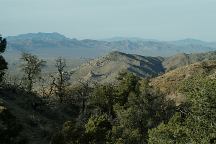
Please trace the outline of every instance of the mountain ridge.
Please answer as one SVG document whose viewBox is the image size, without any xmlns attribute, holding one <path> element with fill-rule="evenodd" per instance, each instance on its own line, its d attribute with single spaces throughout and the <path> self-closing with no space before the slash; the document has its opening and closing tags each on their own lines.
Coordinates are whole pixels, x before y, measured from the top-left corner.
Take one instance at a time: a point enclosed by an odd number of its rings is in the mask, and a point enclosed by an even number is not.
<svg viewBox="0 0 216 144">
<path fill-rule="evenodd" d="M 83 64 L 75 70 L 75 72 L 73 76 L 75 79 L 82 79 L 88 81 L 92 81 L 104 83 L 110 83 L 114 82 L 120 72 L 125 72 L 123 71 L 131 72 L 138 76 L 143 78 L 156 76 L 185 66 L 199 62 L 209 61 L 216 60 L 216 51 L 206 53 L 188 54 L 183 54 L 185 53 L 175 55 L 167 58 L 159 57 L 143 56 L 135 54 L 127 54 L 122 52 L 116 51 L 114 51 L 104 56 L 94 59 L 88 62 Z"/>
<path fill-rule="evenodd" d="M 115 80 L 121 71 L 122 72 L 128 71 L 133 73 L 138 76 L 143 77 L 149 77 L 153 75 L 164 72 L 164 69 L 162 65 L 162 60 L 164 59 L 157 57 L 146 57 L 138 55 L 134 55 L 122 53 L 122 52 L 115 51 L 110 53 L 105 56 L 92 60 L 87 63 L 85 63 L 75 70 L 75 73 L 73 74 L 74 80 L 78 79 L 82 79 L 86 81 L 91 81 L 105 83 L 115 82 Z"/>
<path fill-rule="evenodd" d="M 206 42 L 198 40 L 190 39 L 175 41 L 166 41 L 148 40 L 142 39 L 134 40 L 137 38 L 121 38 L 120 40 L 116 41 L 95 40 L 87 39 L 82 40 L 72 39 L 68 38 L 61 34 L 57 33 L 31 33 L 29 34 L 24 34 L 16 36 L 7 37 L 8 43 L 8 49 L 10 49 L 10 52 L 17 51 L 29 51 L 36 54 L 40 55 L 44 55 L 44 57 L 49 57 L 44 53 L 49 53 L 49 56 L 55 57 L 59 54 L 58 56 L 73 57 L 86 57 L 93 58 L 104 55 L 110 52 L 115 50 L 120 51 L 125 53 L 145 55 L 146 56 L 170 56 L 179 53 L 185 53 L 204 52 L 216 50 L 216 42 Z"/>
</svg>

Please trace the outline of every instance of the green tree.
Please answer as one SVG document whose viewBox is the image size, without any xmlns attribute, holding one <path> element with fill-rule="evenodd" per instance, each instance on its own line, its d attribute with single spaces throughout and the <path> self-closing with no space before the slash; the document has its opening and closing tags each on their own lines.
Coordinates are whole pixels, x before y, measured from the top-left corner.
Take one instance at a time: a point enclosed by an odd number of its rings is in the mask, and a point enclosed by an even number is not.
<svg viewBox="0 0 216 144">
<path fill-rule="evenodd" d="M 95 111 L 97 111 L 99 113 L 105 113 L 110 117 L 114 117 L 113 107 L 115 100 L 116 96 L 115 94 L 115 90 L 113 86 L 109 84 L 110 85 L 98 85 L 93 91 L 90 98 L 90 103 L 94 108 L 95 106 Z"/>
<path fill-rule="evenodd" d="M 21 59 L 23 62 L 21 66 L 22 68 L 23 73 L 24 71 L 23 83 L 24 81 L 24 86 L 26 86 L 26 90 L 30 92 L 31 90 L 32 92 L 33 85 L 36 81 L 36 79 L 40 76 L 42 68 L 43 67 L 45 66 L 45 61 L 41 60 L 36 56 L 28 53 L 22 53 Z"/>
<path fill-rule="evenodd" d="M 108 136 L 110 131 L 112 127 L 112 126 L 108 119 L 108 116 L 106 114 L 102 114 L 104 115 L 91 116 L 85 126 L 85 131 L 88 143 L 93 143 L 98 144 L 107 143 L 105 142 L 109 140 L 108 139 L 107 134 Z"/>
<path fill-rule="evenodd" d="M 2 55 L 1 55 L 0 56 L 0 83 L 3 79 L 3 77 L 5 73 L 4 71 L 7 69 L 7 63 Z M 2 54 L 4 51 L 5 53 L 6 45 L 7 47 L 7 42 L 5 38 L 2 38 L 1 34 L 0 37 L 0 54 Z"/>
<path fill-rule="evenodd" d="M 64 69 L 67 67 L 66 62 L 66 60 L 60 57 L 57 59 L 56 60 L 56 65 L 55 65 L 57 69 L 57 77 L 52 77 L 54 78 L 53 83 L 54 81 L 54 85 L 56 89 L 55 93 L 59 98 L 61 104 L 65 99 L 66 95 L 67 96 L 66 92 L 66 88 L 69 86 L 70 74 L 71 73 L 69 73 Z"/>
<path fill-rule="evenodd" d="M 115 140 L 119 140 L 120 139 L 125 143 L 147 143 L 148 135 L 148 130 L 155 127 L 160 124 L 160 122 L 167 120 L 172 115 L 173 103 L 170 103 L 166 100 L 164 95 L 157 91 L 153 88 L 149 86 L 148 81 L 144 80 L 140 80 L 142 81 L 139 81 L 139 86 L 136 93 L 131 93 L 128 97 L 128 102 L 123 106 L 117 104 L 115 107 L 115 113 L 116 111 L 118 122 L 114 125 L 113 130 L 113 136 Z"/>
<path fill-rule="evenodd" d="M 79 128 L 80 128 L 78 132 L 77 126 L 71 125 L 69 127 L 64 127 L 64 133 L 62 130 L 60 135 L 56 141 L 64 141 L 61 139 L 69 139 L 64 143 L 111 143 L 120 144 L 147 143 L 148 135 L 148 130 L 156 127 L 163 121 L 167 122 L 170 118 L 173 112 L 174 103 L 167 101 L 164 95 L 157 90 L 150 86 L 148 80 L 142 80 L 138 78 L 132 74 L 125 74 L 121 76 L 119 83 L 114 86 L 110 84 L 104 85 L 99 84 L 94 87 L 92 92 L 86 103 L 87 105 L 87 113 L 82 120 L 79 118 L 76 120 Z M 82 91 L 81 95 L 85 94 Z M 70 139 L 65 137 L 72 137 Z M 76 136 L 70 136 L 71 134 Z"/>
<path fill-rule="evenodd" d="M 117 78 L 119 82 L 119 84 L 117 90 L 117 101 L 115 101 L 121 105 L 124 105 L 128 100 L 128 96 L 133 93 L 136 93 L 137 91 L 137 89 L 139 85 L 139 78 L 133 74 L 131 73 L 124 72 L 120 73 L 118 78 Z"/>
<path fill-rule="evenodd" d="M 79 123 L 78 123 L 71 121 L 66 121 L 63 125 L 62 129 L 54 135 L 51 141 L 51 144 L 68 144 L 72 143 L 73 144 L 88 143 L 87 139 L 86 141 L 85 132 L 85 127 Z"/>
<path fill-rule="evenodd" d="M 184 119 L 181 114 L 182 113 L 177 113 L 168 121 L 170 122 L 166 123 L 163 122 L 156 128 L 149 130 L 149 138 L 148 143 L 151 144 L 185 144 L 189 142 L 187 134 L 188 129 L 187 129 L 182 121 L 184 121 Z"/>
<path fill-rule="evenodd" d="M 82 143 L 87 144 L 101 144 L 106 143 L 107 140 L 108 142 L 108 137 L 107 137 L 109 134 L 112 126 L 109 120 L 108 121 L 108 116 L 105 114 L 101 114 L 103 115 L 98 115 L 92 116 L 87 120 L 86 124 L 83 124 L 79 122 L 76 122 L 68 121 L 64 123 L 62 130 L 58 132 L 53 136 L 51 144 L 71 144 L 69 143 L 78 144 Z"/>
<path fill-rule="evenodd" d="M 81 104 L 81 109 L 80 113 L 83 117 L 85 115 L 87 107 L 87 101 L 92 91 L 92 88 L 88 82 L 85 82 L 79 81 L 80 84 L 74 86 L 72 90 L 72 92 L 76 95 L 78 100 Z"/>
</svg>

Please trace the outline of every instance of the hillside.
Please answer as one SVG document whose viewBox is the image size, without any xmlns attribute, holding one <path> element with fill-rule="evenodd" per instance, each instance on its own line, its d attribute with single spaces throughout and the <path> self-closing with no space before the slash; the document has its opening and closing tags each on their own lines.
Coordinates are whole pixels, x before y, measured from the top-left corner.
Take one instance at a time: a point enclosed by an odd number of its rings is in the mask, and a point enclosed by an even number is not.
<svg viewBox="0 0 216 144">
<path fill-rule="evenodd" d="M 216 60 L 216 52 L 214 51 L 210 52 L 202 53 L 190 53 L 192 54 L 181 53 L 164 59 L 163 64 L 167 72 L 168 71 L 173 70 L 179 67 L 180 67 L 191 64 L 198 62 L 200 62 L 210 60 Z"/>
<path fill-rule="evenodd" d="M 53 134 L 55 134 L 57 130 L 59 130 L 64 122 L 71 119 L 74 113 L 65 103 L 63 107 L 63 105 L 55 104 L 55 106 L 48 106 L 42 98 L 37 95 L 33 93 L 29 93 L 23 90 L 16 87 L 10 87 L 12 86 L 4 88 L 0 88 L 0 126 L 1 142 L 2 144 L 9 143 L 8 140 L 9 140 L 11 144 L 19 143 L 22 144 L 28 143 L 35 144 L 47 144 L 51 141 Z M 70 110 L 70 114 L 66 113 Z"/>
<path fill-rule="evenodd" d="M 216 74 L 216 61 L 202 61 L 204 62 L 199 62 L 185 66 L 184 66 L 168 72 L 158 77 L 152 79 L 151 81 L 151 85 L 152 85 L 159 88 L 162 92 L 167 93 L 173 100 L 174 98 L 176 102 L 179 103 L 183 100 L 184 100 L 184 96 L 178 93 L 177 92 L 178 89 L 180 84 L 185 80 L 193 76 L 203 74 L 208 76 L 214 78 Z"/>
<path fill-rule="evenodd" d="M 178 54 L 167 58 L 159 57 L 150 57 L 131 54 L 121 53 L 123 52 L 114 51 L 103 57 L 100 57 L 83 64 L 75 70 L 75 72 L 73 75 L 73 80 L 82 79 L 90 81 L 103 82 L 101 83 L 108 82 L 113 82 L 120 72 L 126 71 L 131 72 L 138 76 L 143 77 L 150 77 L 158 75 L 164 73 L 165 71 L 168 72 L 172 70 L 186 66 L 197 62 L 201 62 L 209 60 L 216 60 L 216 52 L 201 53 L 189 54 Z"/>
<path fill-rule="evenodd" d="M 164 72 L 164 69 L 162 65 L 163 58 L 157 57 L 146 57 L 138 55 L 127 54 L 115 51 L 103 57 L 99 57 L 99 58 L 88 62 L 82 65 L 77 69 L 73 75 L 74 80 L 75 79 L 84 79 L 84 80 L 100 82 L 104 83 L 111 82 L 115 81 L 115 80 L 120 72 L 128 71 L 133 73 L 138 76 L 145 77 L 151 76 L 160 73 Z"/>
</svg>

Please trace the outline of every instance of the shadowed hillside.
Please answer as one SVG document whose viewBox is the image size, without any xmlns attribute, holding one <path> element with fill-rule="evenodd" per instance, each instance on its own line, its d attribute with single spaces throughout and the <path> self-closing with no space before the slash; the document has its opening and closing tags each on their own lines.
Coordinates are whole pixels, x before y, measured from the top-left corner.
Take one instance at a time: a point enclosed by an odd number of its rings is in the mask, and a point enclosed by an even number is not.
<svg viewBox="0 0 216 144">
<path fill-rule="evenodd" d="M 0 88 L 0 135 L 2 144 L 23 144 L 27 143 L 36 144 L 48 144 L 51 140 L 54 133 L 59 129 L 60 129 L 65 120 L 72 119 L 73 113 L 67 114 L 66 108 L 64 109 L 67 105 L 62 106 L 57 104 L 53 105 L 55 106 L 48 105 L 46 100 L 34 93 L 29 93 L 22 89 L 8 85 L 4 88 Z"/>
<path fill-rule="evenodd" d="M 127 72 L 125 71 L 131 72 L 138 76 L 143 77 L 148 77 L 159 74 L 164 72 L 164 69 L 162 65 L 163 58 L 157 57 L 143 57 L 145 56 L 127 54 L 115 51 L 103 57 L 90 61 L 89 62 L 82 65 L 77 69 L 73 75 L 74 80 L 75 79 L 84 79 L 84 80 L 100 82 L 105 83 L 114 82 L 120 72 Z"/>
<path fill-rule="evenodd" d="M 107 55 L 106 56 L 95 59 L 83 64 L 76 69 L 74 74 L 73 75 L 73 80 L 77 80 L 82 79 L 90 81 L 105 83 L 107 83 L 114 82 L 120 72 L 125 72 L 123 71 L 131 72 L 138 76 L 143 77 L 153 77 L 163 73 L 166 71 L 169 71 L 195 63 L 210 60 L 216 60 L 216 52 L 201 53 L 191 54 L 178 54 L 167 58 L 159 57 L 150 57 L 131 54 L 121 53 L 123 52 L 114 51 Z"/>
</svg>

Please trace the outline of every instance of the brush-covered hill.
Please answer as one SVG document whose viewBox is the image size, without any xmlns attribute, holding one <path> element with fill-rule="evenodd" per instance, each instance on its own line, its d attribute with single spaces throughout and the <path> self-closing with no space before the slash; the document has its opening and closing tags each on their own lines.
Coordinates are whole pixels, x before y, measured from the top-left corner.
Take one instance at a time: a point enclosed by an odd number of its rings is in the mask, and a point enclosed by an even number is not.
<svg viewBox="0 0 216 144">
<path fill-rule="evenodd" d="M 209 61 L 204 61 L 195 63 L 172 70 L 162 75 L 152 79 L 150 84 L 158 88 L 163 92 L 167 94 L 178 103 L 182 102 L 184 100 L 184 96 L 178 93 L 178 90 L 183 81 L 197 75 L 201 75 L 208 76 L 212 78 L 215 78 L 216 74 L 216 63 L 215 59 L 214 61 L 207 60 Z"/>
<path fill-rule="evenodd" d="M 143 77 L 151 77 L 156 76 L 165 72 L 166 72 L 192 64 L 199 62 L 201 62 L 211 60 L 216 60 L 216 52 L 201 53 L 191 54 L 184 54 L 184 53 L 173 56 L 167 58 L 159 57 L 153 57 L 143 56 L 132 54 L 128 54 L 116 51 L 114 51 L 103 57 L 100 57 L 83 64 L 75 70 L 75 72 L 73 75 L 73 80 L 83 79 L 84 80 L 93 81 L 97 82 L 104 83 L 114 82 L 120 72 L 131 72 L 138 76 Z"/>
<path fill-rule="evenodd" d="M 164 59 L 166 60 L 163 61 L 163 65 L 166 69 L 166 71 L 174 70 L 175 69 L 186 65 L 193 64 L 193 63 L 205 61 L 210 60 L 216 60 L 216 51 L 210 51 L 212 52 L 200 53 L 190 53 L 192 54 L 181 53 Z"/>
<path fill-rule="evenodd" d="M 146 57 L 138 55 L 128 54 L 127 54 L 120 52 L 115 51 L 103 57 L 100 57 L 97 59 L 92 60 L 82 65 L 77 69 L 73 75 L 74 80 L 75 79 L 82 79 L 90 81 L 100 82 L 103 83 L 107 83 L 115 81 L 118 76 L 120 72 L 124 72 L 126 71 L 131 72 L 138 76 L 143 77 L 148 77 L 150 76 L 159 74 L 164 72 L 164 69 L 162 65 L 163 58 L 159 57 Z"/>
</svg>

